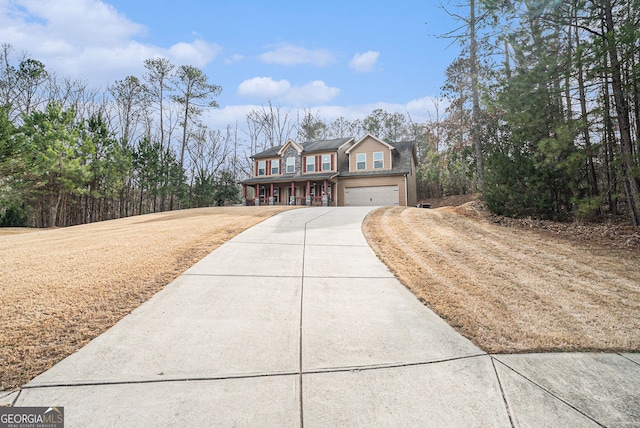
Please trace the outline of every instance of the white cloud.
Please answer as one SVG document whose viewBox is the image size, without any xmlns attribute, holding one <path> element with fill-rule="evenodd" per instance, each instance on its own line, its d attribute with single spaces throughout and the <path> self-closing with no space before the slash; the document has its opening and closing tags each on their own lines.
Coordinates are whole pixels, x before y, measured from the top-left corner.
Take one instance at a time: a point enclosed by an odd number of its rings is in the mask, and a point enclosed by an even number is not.
<svg viewBox="0 0 640 428">
<path fill-rule="evenodd" d="M 205 66 L 215 58 L 221 51 L 221 47 L 215 44 L 208 43 L 198 39 L 191 43 L 180 42 L 170 47 L 168 51 L 168 56 L 180 64 L 186 64 L 201 68 Z"/>
<path fill-rule="evenodd" d="M 322 67 L 336 62 L 335 56 L 329 51 L 324 49 L 311 50 L 301 47 L 295 46 L 288 44 L 281 44 L 274 50 L 269 51 L 262 54 L 257 57 L 263 62 L 269 64 L 277 64 L 290 66 L 295 65 L 310 64 Z"/>
<path fill-rule="evenodd" d="M 350 62 L 348 66 L 357 72 L 363 73 L 373 71 L 375 65 L 378 59 L 380 53 L 376 51 L 368 51 L 364 53 L 356 53 Z"/>
<path fill-rule="evenodd" d="M 113 7 L 99 0 L 60 0 L 55 2 L 36 0 L 0 1 L 0 41 L 11 44 L 19 52 L 25 51 L 32 57 L 42 61 L 49 70 L 59 73 L 62 77 L 81 78 L 97 86 L 105 86 L 130 74 L 140 74 L 144 72 L 143 61 L 148 58 L 163 56 L 180 65 L 187 64 L 202 68 L 216 57 L 222 49 L 218 46 L 196 38 L 193 42 L 179 42 L 168 48 L 143 43 L 134 39 L 146 36 L 146 27 L 130 20 Z"/>
<path fill-rule="evenodd" d="M 17 0 L 5 4 L 0 12 L 2 16 L 0 35 L 6 42 L 6 35 L 12 35 L 32 44 L 28 49 L 35 52 L 40 46 L 35 43 L 64 41 L 67 49 L 81 43 L 87 45 L 118 45 L 126 42 L 134 36 L 143 35 L 146 31 L 145 27 L 129 20 L 115 10 L 112 6 L 96 0 L 69 0 L 56 2 L 55 7 L 49 2 L 34 0 Z M 51 48 L 52 42 L 46 46 L 42 46 L 42 52 Z M 69 51 L 63 50 L 54 50 L 53 53 L 64 53 Z"/>
<path fill-rule="evenodd" d="M 340 94 L 340 90 L 337 88 L 327 86 L 325 82 L 318 80 L 307 83 L 302 86 L 294 86 L 286 95 L 284 99 L 294 105 L 304 105 L 328 102 Z"/>
<path fill-rule="evenodd" d="M 426 96 L 422 98 L 411 100 L 405 103 L 392 103 L 380 102 L 376 103 L 341 106 L 328 104 L 302 104 L 297 106 L 278 100 L 274 100 L 294 117 L 298 111 L 303 116 L 305 111 L 311 110 L 318 113 L 320 118 L 328 123 L 340 117 L 353 121 L 357 119 L 363 119 L 376 109 L 382 109 L 390 113 L 400 113 L 410 117 L 413 122 L 420 123 L 436 118 L 436 104 L 439 104 L 440 115 L 449 104 L 446 99 Z M 251 111 L 262 107 L 258 104 L 243 104 L 224 107 L 220 109 L 214 109 L 207 112 L 207 121 L 212 127 L 222 129 L 231 124 L 237 123 L 242 128 L 246 122 L 246 116 Z M 268 101 L 263 98 L 263 102 Z"/>
<path fill-rule="evenodd" d="M 322 103 L 328 102 L 337 96 L 340 92 L 339 88 L 330 87 L 324 82 L 320 80 L 313 81 L 300 86 L 293 85 L 287 80 L 280 80 L 276 81 L 269 77 L 257 77 L 243 81 L 238 87 L 238 95 L 249 98 L 281 101 L 295 106 Z"/>
<path fill-rule="evenodd" d="M 238 88 L 238 95 L 250 98 L 278 98 L 282 96 L 291 89 L 291 84 L 286 80 L 282 80 L 276 81 L 269 77 L 256 77 L 251 79 L 243 81 Z"/>
</svg>

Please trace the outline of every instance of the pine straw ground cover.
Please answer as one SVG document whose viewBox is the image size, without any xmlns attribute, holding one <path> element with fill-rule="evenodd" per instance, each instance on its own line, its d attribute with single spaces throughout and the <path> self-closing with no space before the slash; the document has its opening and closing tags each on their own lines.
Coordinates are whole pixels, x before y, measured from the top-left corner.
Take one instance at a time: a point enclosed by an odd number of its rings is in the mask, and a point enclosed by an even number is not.
<svg viewBox="0 0 640 428">
<path fill-rule="evenodd" d="M 42 230 L 19 235 L 15 229 L 0 229 L 0 382 L 0 391 L 18 387 L 72 353 L 106 330 L 170 282 L 182 272 L 233 236 L 288 207 L 222 207 L 186 210 L 152 214 L 60 229 Z"/>
<path fill-rule="evenodd" d="M 415 295 L 461 333 L 483 349 L 493 353 L 515 352 L 602 350 L 607 351 L 640 351 L 640 248 L 633 239 L 585 239 L 585 235 L 595 237 L 599 226 L 565 225 L 562 230 L 528 229 L 533 225 L 506 227 L 482 212 L 477 203 L 471 202 L 458 207 L 431 209 L 388 207 L 372 212 L 365 221 L 363 229 L 371 246 L 381 259 Z"/>
</svg>

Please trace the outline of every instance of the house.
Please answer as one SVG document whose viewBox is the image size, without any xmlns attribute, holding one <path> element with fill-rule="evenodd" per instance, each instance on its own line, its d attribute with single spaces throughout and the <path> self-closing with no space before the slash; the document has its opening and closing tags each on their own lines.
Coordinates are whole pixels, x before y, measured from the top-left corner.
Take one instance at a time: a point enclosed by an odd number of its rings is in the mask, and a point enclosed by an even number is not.
<svg viewBox="0 0 640 428">
<path fill-rule="evenodd" d="M 389 143 L 369 134 L 357 141 L 353 138 L 345 138 L 299 143 L 290 139 L 283 145 L 265 150 L 252 156 L 254 163 L 254 177 L 243 182 L 243 205 L 270 205 L 375 206 L 397 205 L 402 206 L 416 206 L 416 153 L 414 142 Z"/>
</svg>

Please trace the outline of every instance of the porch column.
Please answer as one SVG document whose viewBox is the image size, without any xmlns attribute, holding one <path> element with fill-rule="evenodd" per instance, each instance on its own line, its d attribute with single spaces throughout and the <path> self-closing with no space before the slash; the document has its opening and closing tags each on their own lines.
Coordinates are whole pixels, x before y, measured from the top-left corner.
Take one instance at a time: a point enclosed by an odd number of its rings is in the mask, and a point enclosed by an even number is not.
<svg viewBox="0 0 640 428">
<path fill-rule="evenodd" d="M 258 183 L 255 188 L 255 205 L 258 206 L 260 205 L 260 186 Z"/>
<path fill-rule="evenodd" d="M 246 199 L 247 193 L 246 184 L 243 184 L 243 193 L 242 202 L 242 206 L 246 206 Z"/>
<path fill-rule="evenodd" d="M 275 184 L 271 183 L 270 188 L 269 201 L 269 205 L 274 205 L 274 185 Z"/>
<path fill-rule="evenodd" d="M 296 205 L 295 187 L 295 183 L 293 180 L 291 183 L 291 192 L 289 202 L 290 205 Z"/>
<path fill-rule="evenodd" d="M 309 206 L 311 206 L 311 201 L 310 186 L 310 182 L 308 179 L 307 184 L 306 201 L 306 205 Z"/>
<path fill-rule="evenodd" d="M 324 179 L 323 185 L 323 189 L 322 202 L 323 207 L 325 207 L 329 206 L 329 196 L 327 190 L 327 179 Z"/>
</svg>

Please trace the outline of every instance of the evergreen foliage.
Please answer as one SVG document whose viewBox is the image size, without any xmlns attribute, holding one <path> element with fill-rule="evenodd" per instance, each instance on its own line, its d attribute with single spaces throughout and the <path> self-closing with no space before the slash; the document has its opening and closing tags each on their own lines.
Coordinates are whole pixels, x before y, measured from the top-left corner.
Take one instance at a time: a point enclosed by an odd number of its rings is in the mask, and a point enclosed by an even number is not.
<svg viewBox="0 0 640 428">
<path fill-rule="evenodd" d="M 388 141 L 415 141 L 418 155 L 418 199 L 480 191 L 490 210 L 503 215 L 558 219 L 596 216 L 605 210 L 612 214 L 627 213 L 635 226 L 640 224 L 640 69 L 640 0 L 578 0 L 546 2 L 531 0 L 468 0 L 464 6 L 469 14 L 458 14 L 461 31 L 447 35 L 460 43 L 461 54 L 447 69 L 441 99 L 433 99 L 434 118 L 418 124 L 408 115 L 376 109 L 362 119 L 350 120 L 340 117 L 328 123 L 309 111 L 295 121 L 287 110 L 271 102 L 246 114 L 245 139 L 237 126 L 221 131 L 208 129 L 202 120 L 206 108 L 215 107 L 220 88 L 194 66 L 176 66 L 163 57 L 145 60 L 146 75 L 116 81 L 104 95 L 90 89 L 82 82 L 56 80 L 41 62 L 25 56 L 16 60 L 11 45 L 0 46 L 0 225 L 64 226 L 165 210 L 236 203 L 238 198 L 237 182 L 253 174 L 252 154 L 296 138 L 300 141 L 361 136 L 370 133 Z"/>
</svg>

